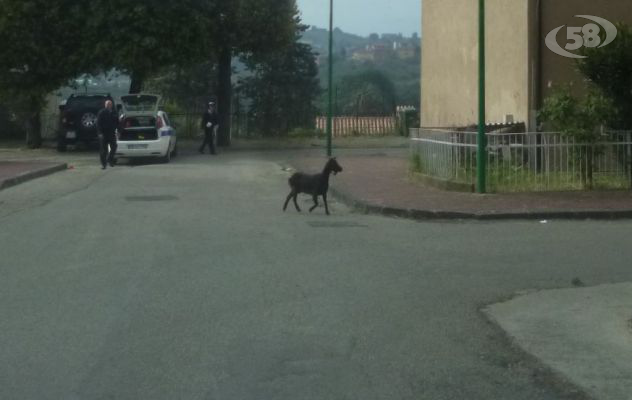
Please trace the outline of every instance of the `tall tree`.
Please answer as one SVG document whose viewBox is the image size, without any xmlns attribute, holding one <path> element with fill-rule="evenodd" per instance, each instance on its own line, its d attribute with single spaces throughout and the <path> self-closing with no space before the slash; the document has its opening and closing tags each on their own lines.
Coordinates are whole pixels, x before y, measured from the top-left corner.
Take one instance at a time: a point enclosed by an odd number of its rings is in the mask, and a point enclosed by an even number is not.
<svg viewBox="0 0 632 400">
<path fill-rule="evenodd" d="M 183 66 L 172 66 L 168 67 L 151 77 L 147 82 L 147 87 L 149 91 L 155 91 L 159 93 L 168 101 L 182 111 L 191 112 L 198 110 L 200 114 L 206 109 L 206 102 L 215 96 L 217 85 L 217 68 L 216 61 L 212 61 L 205 61 Z"/>
<path fill-rule="evenodd" d="M 342 78 L 340 83 L 342 96 L 339 100 L 341 104 L 344 113 L 358 116 L 363 115 L 389 115 L 395 113 L 396 101 L 396 91 L 393 83 L 383 72 L 376 70 L 368 70 L 359 73 L 348 75 Z"/>
<path fill-rule="evenodd" d="M 6 99 L 5 104 L 9 104 L 20 116 L 25 125 L 27 145 L 32 148 L 41 146 L 40 121 L 40 113 L 47 94 L 56 89 L 81 73 L 88 71 L 94 66 L 95 59 L 86 51 L 84 34 L 85 15 L 90 15 L 87 8 L 87 2 L 79 2 L 72 0 L 60 0 L 52 2 L 41 0 L 0 0 L 0 78 L 0 95 Z"/>
<path fill-rule="evenodd" d="M 215 0 L 182 0 L 177 2 L 162 0 L 91 0 L 91 5 L 93 18 L 89 23 L 94 28 L 89 31 L 93 35 L 94 51 L 101 56 L 103 69 L 116 68 L 131 76 L 130 93 L 137 93 L 141 91 L 145 80 L 152 74 L 167 66 L 188 64 L 203 58 L 202 49 L 208 48 L 211 37 L 207 34 L 205 16 L 215 4 Z"/>
<path fill-rule="evenodd" d="M 263 54 L 288 45 L 294 39 L 295 27 L 298 22 L 298 11 L 295 0 L 218 0 L 210 8 L 209 19 L 210 35 L 216 45 L 215 49 L 218 60 L 218 110 L 220 122 L 218 144 L 222 146 L 230 145 L 232 91 L 232 58 L 241 54 Z"/>
<path fill-rule="evenodd" d="M 252 56 L 243 58 L 252 74 L 241 82 L 240 89 L 250 101 L 250 112 L 254 117 L 254 121 L 264 135 L 277 134 L 283 134 L 299 127 L 307 127 L 313 124 L 317 109 L 314 103 L 319 96 L 321 91 L 318 76 L 318 67 L 311 46 L 299 42 L 306 26 L 297 24 L 294 43 L 279 50 L 256 57 Z"/>
<path fill-rule="evenodd" d="M 619 23 L 617 39 L 605 47 L 582 47 L 583 54 L 588 58 L 578 60 L 579 70 L 597 86 L 601 89 L 603 93 L 614 101 L 614 106 L 619 112 L 619 118 L 614 122 L 615 128 L 626 129 L 632 129 L 632 84 L 632 27 Z M 604 34 L 602 31 L 602 40 L 605 39 Z"/>
</svg>

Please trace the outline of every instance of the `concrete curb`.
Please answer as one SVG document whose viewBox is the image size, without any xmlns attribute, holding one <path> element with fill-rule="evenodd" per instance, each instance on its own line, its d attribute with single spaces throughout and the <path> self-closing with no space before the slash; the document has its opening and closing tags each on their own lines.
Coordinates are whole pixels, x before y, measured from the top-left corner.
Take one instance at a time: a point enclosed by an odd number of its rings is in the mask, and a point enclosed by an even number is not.
<svg viewBox="0 0 632 400">
<path fill-rule="evenodd" d="M 38 178 L 55 173 L 61 171 L 66 170 L 68 167 L 66 163 L 61 163 L 63 164 L 58 164 L 48 167 L 30 171 L 23 173 L 11 178 L 9 178 L 0 182 L 0 190 L 1 190 Z"/>
<path fill-rule="evenodd" d="M 632 209 L 610 210 L 565 210 L 510 212 L 486 213 L 473 213 L 456 211 L 412 209 L 407 209 L 373 204 L 356 198 L 348 193 L 331 185 L 328 190 L 337 200 L 359 212 L 423 221 L 438 220 L 464 220 L 487 221 L 520 220 L 615 220 L 632 219 Z M 291 162 L 285 162 L 280 164 L 283 170 L 296 170 Z"/>
<path fill-rule="evenodd" d="M 485 213 L 472 213 L 452 211 L 444 211 L 413 209 L 407 209 L 371 204 L 362 200 L 357 199 L 347 193 L 330 186 L 330 190 L 335 197 L 346 205 L 359 211 L 369 214 L 374 214 L 418 220 L 477 220 L 482 221 L 515 220 L 546 220 L 550 219 L 575 220 L 587 220 L 591 219 L 600 220 L 609 220 L 632 219 L 632 209 L 628 210 L 562 210 L 540 211 Z"/>
</svg>

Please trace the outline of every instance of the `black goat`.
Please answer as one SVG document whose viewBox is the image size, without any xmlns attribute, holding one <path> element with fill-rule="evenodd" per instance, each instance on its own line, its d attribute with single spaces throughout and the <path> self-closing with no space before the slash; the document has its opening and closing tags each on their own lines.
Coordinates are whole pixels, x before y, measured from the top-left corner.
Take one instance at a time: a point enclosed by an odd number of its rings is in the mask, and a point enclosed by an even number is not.
<svg viewBox="0 0 632 400">
<path fill-rule="evenodd" d="M 318 206 L 318 196 L 322 196 L 324 201 L 326 214 L 329 215 L 327 200 L 327 193 L 329 185 L 329 178 L 331 173 L 337 174 L 338 172 L 342 172 L 342 168 L 338 163 L 335 158 L 330 158 L 326 164 L 321 174 L 310 175 L 298 172 L 292 175 L 288 180 L 291 190 L 284 204 L 283 209 L 285 211 L 289 201 L 292 198 L 297 211 L 301 211 L 297 203 L 297 197 L 299 193 L 311 194 L 315 205 L 308 210 L 311 212 Z"/>
</svg>

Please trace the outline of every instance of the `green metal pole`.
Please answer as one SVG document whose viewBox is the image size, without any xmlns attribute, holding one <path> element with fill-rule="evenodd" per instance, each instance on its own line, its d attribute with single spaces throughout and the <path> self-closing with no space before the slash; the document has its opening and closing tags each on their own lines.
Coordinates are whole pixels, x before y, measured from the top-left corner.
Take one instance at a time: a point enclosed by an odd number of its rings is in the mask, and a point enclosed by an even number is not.
<svg viewBox="0 0 632 400">
<path fill-rule="evenodd" d="M 486 87 L 486 83 L 485 36 L 485 0 L 479 0 L 479 115 L 477 145 L 477 189 L 478 193 L 486 193 L 486 163 L 487 159 L 486 146 L 487 148 L 485 126 L 486 128 L 486 95 L 485 91 Z"/>
<path fill-rule="evenodd" d="M 327 153 L 328 157 L 332 157 L 332 126 L 333 104 L 333 0 L 330 0 L 330 9 L 329 32 L 329 56 L 328 63 L 329 61 L 328 80 L 328 111 L 326 132 L 327 134 Z"/>
</svg>

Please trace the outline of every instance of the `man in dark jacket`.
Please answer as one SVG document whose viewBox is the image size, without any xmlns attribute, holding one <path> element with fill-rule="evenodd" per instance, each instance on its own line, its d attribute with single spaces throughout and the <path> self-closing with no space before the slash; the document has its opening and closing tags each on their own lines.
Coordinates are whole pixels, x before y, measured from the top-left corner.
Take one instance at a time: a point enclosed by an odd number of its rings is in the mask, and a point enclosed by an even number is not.
<svg viewBox="0 0 632 400">
<path fill-rule="evenodd" d="M 113 103 L 110 99 L 105 102 L 105 108 L 100 110 L 97 116 L 97 125 L 100 147 L 100 158 L 102 166 L 102 169 L 106 169 L 108 162 L 111 167 L 115 165 L 115 156 L 117 148 L 117 143 L 116 132 L 119 123 L 117 114 L 113 109 Z"/>
<path fill-rule="evenodd" d="M 212 154 L 216 154 L 215 143 L 215 131 L 219 124 L 219 117 L 216 110 L 215 103 L 212 101 L 208 103 L 208 108 L 204 114 L 202 119 L 201 126 L 205 133 L 203 142 L 199 150 L 200 153 L 204 153 L 204 150 L 207 144 L 209 145 L 210 153 Z"/>
</svg>

